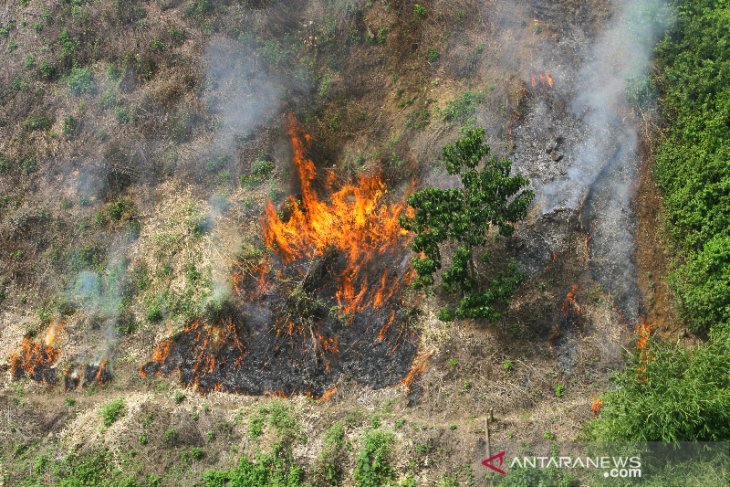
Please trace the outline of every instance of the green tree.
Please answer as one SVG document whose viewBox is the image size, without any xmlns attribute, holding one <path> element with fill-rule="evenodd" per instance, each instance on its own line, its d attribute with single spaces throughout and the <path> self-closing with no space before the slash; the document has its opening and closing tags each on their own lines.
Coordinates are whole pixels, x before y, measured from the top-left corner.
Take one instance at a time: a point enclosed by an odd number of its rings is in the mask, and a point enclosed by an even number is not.
<svg viewBox="0 0 730 487">
<path fill-rule="evenodd" d="M 442 246 L 455 245 L 450 264 L 441 274 L 441 285 L 446 293 L 461 296 L 456 309 L 446 308 L 439 313 L 440 319 L 447 321 L 454 318 L 474 318 L 499 319 L 500 313 L 494 308 L 509 298 L 523 279 L 513 263 L 507 271 L 489 280 L 480 277 L 475 260 L 476 249 L 487 244 L 490 227 L 496 227 L 501 236 L 510 236 L 514 230 L 513 224 L 526 216 L 528 208 L 534 197 L 534 192 L 524 189 L 530 182 L 522 176 L 511 176 L 511 161 L 490 156 L 490 147 L 484 143 L 484 130 L 480 128 L 464 129 L 461 138 L 443 148 L 442 159 L 449 174 L 459 176 L 463 187 L 449 189 L 427 188 L 409 196 L 408 203 L 415 211 L 413 217 L 403 216 L 400 221 L 402 228 L 416 233 L 410 248 L 421 255 L 413 263 L 418 275 L 414 285 L 418 288 L 433 287 L 437 281 L 435 275 L 442 267 Z"/>
</svg>

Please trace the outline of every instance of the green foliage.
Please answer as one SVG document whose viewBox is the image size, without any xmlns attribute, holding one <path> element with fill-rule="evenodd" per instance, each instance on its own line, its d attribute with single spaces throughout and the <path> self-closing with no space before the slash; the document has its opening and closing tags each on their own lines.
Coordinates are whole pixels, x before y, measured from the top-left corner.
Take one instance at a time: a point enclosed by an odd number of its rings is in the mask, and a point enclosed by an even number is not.
<svg viewBox="0 0 730 487">
<path fill-rule="evenodd" d="M 390 463 L 390 458 L 394 440 L 394 434 L 377 430 L 370 430 L 364 436 L 362 448 L 356 457 L 353 477 L 358 487 L 379 487 L 393 482 L 395 478 L 395 472 Z"/>
<path fill-rule="evenodd" d="M 672 274 L 670 282 L 680 305 L 681 314 L 685 321 L 692 330 L 699 332 L 710 330 L 714 325 L 725 326 L 730 323 L 730 235 L 718 235 L 706 243 L 701 251 L 690 253 L 685 263 L 678 267 Z"/>
<path fill-rule="evenodd" d="M 199 447 L 193 447 L 188 450 L 181 452 L 180 456 L 182 464 L 189 464 L 193 462 L 193 461 L 197 461 L 201 460 L 204 456 L 204 451 Z"/>
<path fill-rule="evenodd" d="M 441 114 L 444 121 L 453 122 L 463 121 L 475 113 L 478 104 L 483 102 L 485 98 L 484 94 L 482 92 L 474 91 L 466 91 L 446 106 Z"/>
<path fill-rule="evenodd" d="M 48 81 L 52 79 L 56 76 L 57 72 L 55 66 L 47 61 L 43 61 L 39 67 L 40 74 L 42 78 Z"/>
<path fill-rule="evenodd" d="M 416 18 L 423 18 L 427 15 L 427 11 L 425 7 L 418 3 L 414 5 L 413 11 Z"/>
<path fill-rule="evenodd" d="M 643 353 L 633 353 L 631 365 L 614 379 L 619 387 L 604 394 L 604 402 L 598 419 L 586 425 L 587 434 L 591 439 L 603 441 L 718 441 L 730 438 L 730 366 L 730 343 L 727 339 L 701 345 L 694 350 L 688 351 L 678 345 L 660 342 L 650 339 Z"/>
<path fill-rule="evenodd" d="M 345 430 L 343 422 L 337 422 L 325 432 L 323 440 L 323 448 L 318 461 L 314 474 L 317 485 L 329 485 L 334 486 L 342 484 L 344 455 L 346 444 Z"/>
<path fill-rule="evenodd" d="M 50 129 L 53 124 L 53 119 L 47 116 L 43 115 L 38 115 L 32 114 L 27 117 L 23 124 L 26 129 L 32 131 L 44 131 Z"/>
<path fill-rule="evenodd" d="M 420 110 L 415 110 L 408 115 L 407 115 L 405 123 L 407 127 L 412 129 L 419 130 L 425 128 L 430 122 L 431 114 L 429 110 L 425 109 L 418 109 Z"/>
<path fill-rule="evenodd" d="M 275 168 L 274 163 L 268 155 L 262 152 L 255 161 L 252 162 L 249 174 L 241 177 L 241 183 L 244 187 L 251 188 L 256 187 L 271 177 Z"/>
<path fill-rule="evenodd" d="M 216 471 L 211 469 L 204 473 L 204 487 L 296 487 L 301 485 L 304 470 L 285 455 L 281 456 L 276 448 L 274 453 L 270 455 L 259 455 L 253 462 L 247 458 L 242 458 L 239 465 L 233 469 Z"/>
<path fill-rule="evenodd" d="M 133 201 L 126 199 L 119 199 L 109 207 L 108 212 L 110 219 L 118 221 L 126 221 L 132 219 L 136 216 L 137 212 L 136 206 Z"/>
<path fill-rule="evenodd" d="M 91 71 L 89 68 L 80 68 L 73 68 L 67 79 L 67 85 L 76 96 L 94 91 L 95 85 Z"/>
<path fill-rule="evenodd" d="M 565 386 L 562 384 L 556 384 L 554 387 L 554 393 L 555 397 L 560 398 L 564 397 L 565 391 Z"/>
<path fill-rule="evenodd" d="M 176 443 L 178 436 L 177 432 L 174 428 L 170 427 L 171 428 L 166 429 L 164 433 L 163 434 L 163 439 L 165 443 L 169 445 L 173 445 Z"/>
<path fill-rule="evenodd" d="M 656 179 L 665 196 L 666 220 L 668 230 L 686 262 L 674 271 L 670 280 L 679 299 L 683 316 L 691 329 L 706 331 L 714 324 L 725 326 L 730 322 L 730 270 L 727 262 L 730 251 L 730 132 L 728 128 L 730 110 L 730 50 L 719 47 L 730 43 L 730 12 L 725 5 L 709 0 L 677 1 L 676 26 L 658 48 L 660 72 L 657 81 L 663 95 L 663 113 L 672 126 L 657 150 Z"/>
<path fill-rule="evenodd" d="M 429 47 L 427 51 L 427 60 L 431 63 L 436 63 L 440 59 L 441 55 L 439 50 L 435 47 Z"/>
<path fill-rule="evenodd" d="M 103 420 L 104 425 L 108 427 L 115 423 L 119 419 L 126 414 L 126 410 L 124 402 L 122 399 L 116 399 L 111 401 L 102 407 L 101 412 L 101 416 Z"/>
<path fill-rule="evenodd" d="M 55 485 L 61 487 L 117 487 L 134 485 L 131 481 L 123 479 L 121 473 L 115 469 L 114 464 L 111 460 L 111 455 L 105 451 L 98 451 L 81 455 L 75 453 L 70 455 L 63 461 L 54 466 L 52 470 L 54 480 L 49 484 L 44 480 L 39 479 L 35 485 Z"/>
<path fill-rule="evenodd" d="M 416 288 L 428 288 L 436 283 L 435 275 L 442 267 L 441 247 L 447 244 L 455 245 L 449 268 L 441 273 L 441 286 L 446 293 L 461 296 L 456 309 L 444 309 L 439 314 L 439 318 L 446 321 L 456 318 L 474 318 L 499 319 L 500 313 L 494 308 L 508 299 L 523 279 L 513 263 L 504 273 L 494 276 L 489 282 L 479 275 L 475 258 L 475 250 L 488 243 L 487 235 L 491 227 L 497 227 L 501 235 L 508 236 L 513 232 L 512 224 L 524 218 L 534 195 L 531 191 L 522 191 L 529 181 L 520 176 L 510 176 L 511 161 L 490 156 L 490 148 L 484 144 L 484 129 L 467 129 L 459 140 L 444 147 L 442 157 L 449 175 L 459 175 L 463 188 L 442 189 L 427 188 L 409 196 L 408 203 L 415 211 L 415 217 L 401 217 L 401 227 L 416 234 L 411 245 L 412 250 L 424 256 L 413 260 L 418 276 L 414 283 Z"/>
<path fill-rule="evenodd" d="M 79 124 L 77 119 L 74 116 L 71 115 L 64 117 L 62 129 L 62 134 L 66 137 L 70 137 L 75 134 Z"/>
</svg>

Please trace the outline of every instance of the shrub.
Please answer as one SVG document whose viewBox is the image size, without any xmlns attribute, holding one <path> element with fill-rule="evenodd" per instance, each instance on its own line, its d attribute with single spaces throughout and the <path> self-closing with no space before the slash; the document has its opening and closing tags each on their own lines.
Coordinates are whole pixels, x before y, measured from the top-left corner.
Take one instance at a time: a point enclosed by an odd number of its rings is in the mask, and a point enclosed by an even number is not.
<svg viewBox="0 0 730 487">
<path fill-rule="evenodd" d="M 125 405 L 123 399 L 117 399 L 108 403 L 102 407 L 101 411 L 101 415 L 104 424 L 107 428 L 113 424 L 126 413 Z"/>
<path fill-rule="evenodd" d="M 670 282 L 679 302 L 681 314 L 688 326 L 696 332 L 707 332 L 715 325 L 730 323 L 730 236 L 717 236 L 705 244 L 702 251 L 691 253 L 686 262 L 675 270 L 671 275 Z"/>
<path fill-rule="evenodd" d="M 62 134 L 67 137 L 74 135 L 78 127 L 78 120 L 74 116 L 70 115 L 65 117 L 63 121 Z"/>
<path fill-rule="evenodd" d="M 54 65 L 44 60 L 39 67 L 40 74 L 43 79 L 48 80 L 53 79 L 56 75 L 56 69 Z"/>
<path fill-rule="evenodd" d="M 427 58 L 430 63 L 435 63 L 439 60 L 441 55 L 439 50 L 437 48 L 433 47 L 429 47 L 427 51 Z"/>
<path fill-rule="evenodd" d="M 177 440 L 177 432 L 174 428 L 170 427 L 164 432 L 163 436 L 164 442 L 168 444 L 169 445 L 173 445 Z"/>
<path fill-rule="evenodd" d="M 232 469 L 219 471 L 211 470 L 206 471 L 204 475 L 204 483 L 205 487 L 247 486 L 254 487 L 300 487 L 303 476 L 303 469 L 294 463 L 287 455 L 281 455 L 276 447 L 274 453 L 270 455 L 259 455 L 254 462 L 246 458 L 242 458 L 238 466 Z"/>
<path fill-rule="evenodd" d="M 67 79 L 67 85 L 74 94 L 79 95 L 92 92 L 95 87 L 95 85 L 92 74 L 89 68 L 80 68 L 73 68 Z"/>
<path fill-rule="evenodd" d="M 50 129 L 53 124 L 53 119 L 47 116 L 43 115 L 35 115 L 31 114 L 24 122 L 24 127 L 29 130 L 34 131 L 41 131 Z"/>
<path fill-rule="evenodd" d="M 475 91 L 466 91 L 457 98 L 448 104 L 441 114 L 444 121 L 453 122 L 462 121 L 469 116 L 473 115 L 478 104 L 483 102 L 485 98 L 483 93 Z"/>
<path fill-rule="evenodd" d="M 355 481 L 359 487 L 377 487 L 391 483 L 395 478 L 395 472 L 390 463 L 390 457 L 394 439 L 393 434 L 377 430 L 371 430 L 366 433 L 363 442 L 363 446 L 356 458 L 355 463 L 355 468 L 353 474 Z"/>
<path fill-rule="evenodd" d="M 426 8 L 420 4 L 415 4 L 413 9 L 414 15 L 417 18 L 423 18 L 426 16 L 427 12 Z"/>
<path fill-rule="evenodd" d="M 727 366 L 730 361 L 730 340 L 718 340 L 689 351 L 676 344 L 665 343 L 651 338 L 644 351 L 633 354 L 629 367 L 614 379 L 619 387 L 603 395 L 603 405 L 598 419 L 586 425 L 586 430 L 590 438 L 601 441 L 718 441 L 730 438 L 730 370 Z"/>
<path fill-rule="evenodd" d="M 431 114 L 429 110 L 425 109 L 420 109 L 412 112 L 407 116 L 405 121 L 406 127 L 413 129 L 418 130 L 425 128 L 430 122 Z"/>
<path fill-rule="evenodd" d="M 245 187 L 251 188 L 257 186 L 270 178 L 275 168 L 274 163 L 268 155 L 262 152 L 257 159 L 252 162 L 249 174 L 241 177 L 241 184 Z"/>
</svg>

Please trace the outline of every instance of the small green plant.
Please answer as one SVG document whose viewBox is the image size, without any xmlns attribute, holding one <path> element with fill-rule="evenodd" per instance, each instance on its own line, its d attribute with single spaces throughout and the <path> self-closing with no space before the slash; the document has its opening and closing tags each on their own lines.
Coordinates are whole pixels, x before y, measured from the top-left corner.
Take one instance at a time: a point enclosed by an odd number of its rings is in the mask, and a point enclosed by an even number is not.
<svg viewBox="0 0 730 487">
<path fill-rule="evenodd" d="M 251 188 L 259 185 L 270 178 L 275 168 L 274 163 L 268 155 L 262 152 L 255 161 L 252 162 L 249 174 L 241 177 L 241 183 L 244 187 Z"/>
<path fill-rule="evenodd" d="M 152 323 L 157 323 L 161 321 L 163 317 L 163 313 L 161 304 L 157 300 L 148 305 L 145 312 L 145 316 L 147 320 Z"/>
<path fill-rule="evenodd" d="M 377 430 L 371 430 L 366 433 L 363 441 L 363 445 L 355 460 L 355 468 L 353 474 L 354 479 L 357 485 L 361 487 L 378 487 L 390 484 L 395 478 L 395 472 L 390 463 L 390 457 L 394 440 L 393 434 Z"/>
<path fill-rule="evenodd" d="M 513 369 L 513 362 L 509 359 L 505 359 L 502 364 L 502 369 L 508 372 L 511 372 Z"/>
<path fill-rule="evenodd" d="M 148 444 L 148 437 L 147 433 L 143 433 L 139 435 L 138 439 L 140 444 L 144 446 Z"/>
<path fill-rule="evenodd" d="M 483 102 L 486 99 L 483 93 L 476 91 L 466 91 L 457 98 L 448 104 L 444 109 L 442 113 L 442 117 L 443 121 L 452 122 L 462 121 L 475 113 L 478 104 Z"/>
<path fill-rule="evenodd" d="M 565 391 L 565 386 L 562 384 L 556 384 L 554 387 L 554 393 L 555 397 L 560 398 L 564 397 Z"/>
<path fill-rule="evenodd" d="M 39 67 L 39 71 L 42 79 L 48 81 L 53 79 L 56 75 L 56 69 L 54 65 L 44 60 Z"/>
<path fill-rule="evenodd" d="M 66 137 L 70 137 L 75 134 L 78 127 L 78 121 L 73 115 L 68 115 L 63 119 L 62 134 Z"/>
<path fill-rule="evenodd" d="M 416 233 L 410 248 L 424 257 L 413 260 L 413 266 L 417 273 L 414 288 L 430 288 L 436 284 L 436 274 L 442 267 L 441 246 L 448 241 L 453 249 L 449 268 L 440 273 L 441 288 L 444 292 L 461 296 L 456 308 L 446 307 L 438 313 L 439 320 L 448 321 L 458 318 L 497 320 L 501 315 L 496 306 L 506 303 L 522 281 L 523 277 L 514 263 L 508 266 L 506 272 L 496 275 L 488 281 L 476 275 L 477 264 L 485 261 L 488 255 L 477 256 L 474 252 L 496 236 L 488 230 L 494 226 L 502 236 L 509 237 L 514 231 L 513 224 L 525 217 L 534 195 L 530 190 L 522 190 L 530 183 L 522 176 L 511 176 L 511 162 L 506 159 L 498 159 L 490 155 L 491 149 L 484 143 L 485 129 L 465 129 L 461 138 L 443 148 L 442 159 L 449 174 L 459 176 L 464 187 L 451 189 L 427 188 L 408 196 L 408 204 L 414 208 L 414 217 L 402 216 L 399 222 L 404 229 Z"/>
<path fill-rule="evenodd" d="M 462 390 L 466 392 L 472 389 L 472 383 L 469 381 L 465 381 L 462 386 Z"/>
<path fill-rule="evenodd" d="M 174 428 L 170 427 L 170 428 L 166 429 L 164 433 L 163 434 L 163 439 L 165 443 L 169 445 L 174 445 L 177 440 L 177 436 L 178 438 L 177 432 Z"/>
<path fill-rule="evenodd" d="M 458 359 L 454 357 L 453 357 L 449 359 L 448 364 L 450 368 L 454 369 L 458 367 Z"/>
<path fill-rule="evenodd" d="M 429 47 L 427 51 L 427 58 L 428 62 L 432 64 L 438 62 L 441 56 L 440 51 L 435 47 Z"/>
<path fill-rule="evenodd" d="M 74 407 L 76 403 L 76 401 L 74 398 L 70 397 L 66 397 L 65 400 L 67 406 L 70 407 Z"/>
<path fill-rule="evenodd" d="M 156 37 L 155 36 L 150 43 L 150 48 L 153 50 L 158 51 L 162 51 L 166 48 L 162 40 Z"/>
<path fill-rule="evenodd" d="M 95 87 L 95 85 L 91 71 L 89 68 L 81 68 L 77 67 L 73 68 L 67 79 L 67 85 L 75 95 L 80 95 L 92 92 Z"/>
<path fill-rule="evenodd" d="M 25 68 L 31 68 L 36 65 L 35 64 L 35 58 L 33 54 L 32 53 L 27 55 L 23 63 Z"/>
<path fill-rule="evenodd" d="M 53 124 L 53 119 L 47 116 L 43 115 L 37 115 L 33 114 L 28 116 L 24 122 L 24 127 L 31 131 L 44 131 L 50 129 Z"/>
<path fill-rule="evenodd" d="M 198 461 L 202 459 L 204 455 L 203 450 L 199 447 L 193 447 L 188 450 L 180 453 L 181 461 L 186 464 L 192 463 L 192 461 Z"/>
<path fill-rule="evenodd" d="M 263 433 L 264 419 L 260 414 L 251 416 L 249 422 L 248 431 L 248 435 L 250 439 L 256 439 L 260 437 Z"/>
<path fill-rule="evenodd" d="M 214 431 L 210 430 L 208 432 L 207 430 L 206 436 L 208 443 L 210 443 L 214 442 L 216 438 L 216 434 Z"/>
<path fill-rule="evenodd" d="M 186 398 L 185 394 L 182 394 L 184 393 L 177 391 L 174 398 L 175 403 L 178 404 L 182 403 Z"/>
<path fill-rule="evenodd" d="M 406 127 L 412 129 L 416 130 L 420 130 L 426 127 L 430 122 L 431 114 L 429 110 L 425 109 L 419 109 L 414 111 L 407 115 L 405 123 Z"/>
<path fill-rule="evenodd" d="M 456 431 L 458 428 L 459 427 L 455 424 L 451 424 L 449 427 L 451 431 Z"/>
<path fill-rule="evenodd" d="M 546 440 L 553 440 L 556 438 L 554 434 L 553 433 L 549 431 L 545 431 L 543 434 L 543 438 Z"/>
<path fill-rule="evenodd" d="M 419 3 L 415 4 L 413 9 L 414 15 L 416 18 L 420 19 L 424 18 L 427 14 L 427 9 Z"/>
<path fill-rule="evenodd" d="M 384 27 L 378 30 L 376 37 L 378 44 L 385 44 L 387 40 L 388 32 L 388 28 Z"/>
<path fill-rule="evenodd" d="M 109 207 L 108 212 L 110 218 L 117 221 L 124 220 L 128 220 L 134 218 L 136 215 L 136 205 L 131 200 L 125 199 L 119 199 L 113 204 Z"/>
<path fill-rule="evenodd" d="M 122 399 L 113 400 L 102 407 L 101 412 L 101 417 L 102 417 L 104 426 L 108 427 L 115 423 L 119 419 L 126 414 L 126 410 L 124 402 Z"/>
</svg>

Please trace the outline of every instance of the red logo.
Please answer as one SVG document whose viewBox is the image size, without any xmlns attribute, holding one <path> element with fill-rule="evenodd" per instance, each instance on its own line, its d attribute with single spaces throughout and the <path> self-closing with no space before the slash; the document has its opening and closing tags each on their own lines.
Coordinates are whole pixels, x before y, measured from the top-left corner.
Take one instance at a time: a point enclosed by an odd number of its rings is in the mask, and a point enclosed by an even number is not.
<svg viewBox="0 0 730 487">
<path fill-rule="evenodd" d="M 483 461 L 482 464 L 500 474 L 506 475 L 508 473 L 501 468 L 503 464 L 503 460 L 506 452 L 503 451 Z M 493 465 L 492 463 L 494 460 L 498 460 L 498 466 Z"/>
</svg>

